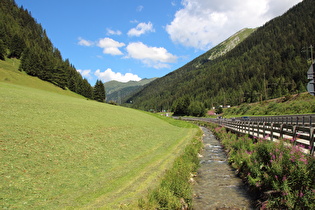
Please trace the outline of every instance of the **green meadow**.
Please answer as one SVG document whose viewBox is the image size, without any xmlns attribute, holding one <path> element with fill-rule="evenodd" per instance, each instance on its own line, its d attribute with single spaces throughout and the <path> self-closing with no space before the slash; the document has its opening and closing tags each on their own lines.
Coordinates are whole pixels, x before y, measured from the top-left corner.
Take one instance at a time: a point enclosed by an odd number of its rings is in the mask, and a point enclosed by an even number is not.
<svg viewBox="0 0 315 210">
<path fill-rule="evenodd" d="M 0 171 L 0 205 L 2 209 L 10 208 L 34 209 L 97 208 L 114 209 L 133 202 L 158 185 L 166 170 L 170 168 L 175 158 L 182 153 L 185 147 L 198 132 L 198 128 L 186 123 L 160 117 L 133 109 L 110 105 L 89 100 L 69 91 L 60 89 L 51 84 L 29 76 L 17 71 L 18 60 L 0 61 L 0 156 L 1 160 Z"/>
</svg>

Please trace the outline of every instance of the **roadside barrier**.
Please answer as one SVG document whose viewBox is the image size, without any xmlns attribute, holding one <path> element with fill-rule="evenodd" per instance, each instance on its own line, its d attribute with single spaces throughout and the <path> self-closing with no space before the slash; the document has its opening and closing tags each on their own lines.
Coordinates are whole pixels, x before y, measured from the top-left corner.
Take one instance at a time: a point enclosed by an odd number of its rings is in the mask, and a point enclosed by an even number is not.
<svg viewBox="0 0 315 210">
<path fill-rule="evenodd" d="M 311 114 L 309 115 L 296 115 L 261 117 L 252 117 L 230 118 L 215 118 L 217 119 L 209 118 L 183 118 L 186 120 L 213 122 L 218 124 L 233 132 L 247 134 L 252 137 L 263 138 L 273 141 L 287 139 L 297 145 L 301 146 L 304 151 L 314 156 L 314 139 L 315 119 L 315 115 Z"/>
</svg>

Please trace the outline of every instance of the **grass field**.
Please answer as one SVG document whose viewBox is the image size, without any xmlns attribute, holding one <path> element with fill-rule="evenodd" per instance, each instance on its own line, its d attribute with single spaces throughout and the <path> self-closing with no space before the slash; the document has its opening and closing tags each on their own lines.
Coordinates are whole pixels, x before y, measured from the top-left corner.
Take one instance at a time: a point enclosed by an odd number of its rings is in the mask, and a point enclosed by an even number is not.
<svg viewBox="0 0 315 210">
<path fill-rule="evenodd" d="M 129 203 L 137 199 L 150 188 L 155 187 L 166 169 L 170 166 L 175 158 L 195 135 L 198 129 L 182 122 L 173 121 L 135 110 L 101 103 L 85 99 L 71 92 L 57 88 L 50 84 L 16 71 L 16 63 L 10 60 L 5 62 L 0 60 L 0 156 L 1 160 L 0 171 L 0 208 L 46 209 L 75 208 L 117 208 L 120 204 Z"/>
</svg>

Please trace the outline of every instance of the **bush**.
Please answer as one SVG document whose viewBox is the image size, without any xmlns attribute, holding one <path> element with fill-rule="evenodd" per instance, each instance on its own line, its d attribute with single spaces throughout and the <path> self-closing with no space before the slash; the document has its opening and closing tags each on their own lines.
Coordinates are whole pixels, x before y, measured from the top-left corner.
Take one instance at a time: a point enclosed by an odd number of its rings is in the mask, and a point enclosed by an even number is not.
<svg viewBox="0 0 315 210">
<path fill-rule="evenodd" d="M 194 101 L 192 102 L 191 102 L 188 108 L 188 114 L 191 116 L 201 117 L 205 116 L 206 112 L 206 109 L 203 103 L 202 102 Z"/>
</svg>

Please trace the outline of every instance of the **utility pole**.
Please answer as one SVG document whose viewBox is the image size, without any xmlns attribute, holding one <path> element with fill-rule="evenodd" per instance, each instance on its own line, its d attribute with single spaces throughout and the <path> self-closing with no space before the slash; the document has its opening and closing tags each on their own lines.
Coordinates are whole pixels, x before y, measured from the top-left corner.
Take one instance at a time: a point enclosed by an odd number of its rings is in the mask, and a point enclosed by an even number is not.
<svg viewBox="0 0 315 210">
<path fill-rule="evenodd" d="M 265 100 L 267 100 L 267 92 L 266 85 L 265 72 L 264 74 L 264 90 L 265 96 Z"/>
<path fill-rule="evenodd" d="M 118 103 L 121 104 L 121 100 L 120 89 L 118 92 Z"/>
<path fill-rule="evenodd" d="M 225 90 L 224 92 L 224 101 L 223 108 L 227 107 L 226 106 L 226 101 L 225 94 Z"/>
<path fill-rule="evenodd" d="M 309 93 L 314 96 L 315 94 L 315 64 L 313 56 L 313 47 L 314 49 L 313 45 L 310 45 L 311 55 L 310 60 L 311 58 L 311 65 L 307 73 L 308 79 L 312 80 L 308 83 L 307 88 Z"/>
<path fill-rule="evenodd" d="M 311 61 L 311 65 L 314 61 L 314 55 L 313 51 L 314 47 L 311 43 L 311 45 L 307 47 L 303 47 L 301 52 L 305 52 L 306 53 L 306 57 L 307 61 Z M 310 49 L 310 53 L 309 51 Z"/>
<path fill-rule="evenodd" d="M 311 61 L 313 64 L 314 59 L 313 58 L 313 47 L 314 49 L 313 45 L 309 45 L 311 46 L 309 47 L 311 51 Z"/>
</svg>

